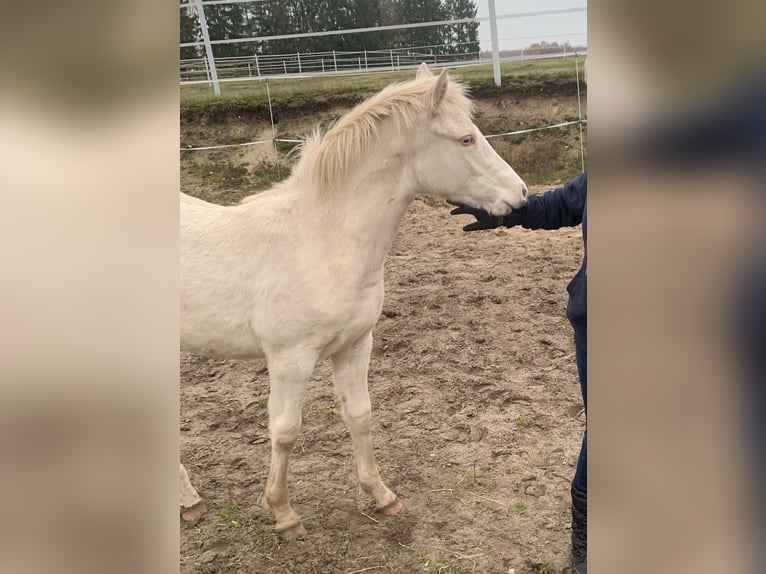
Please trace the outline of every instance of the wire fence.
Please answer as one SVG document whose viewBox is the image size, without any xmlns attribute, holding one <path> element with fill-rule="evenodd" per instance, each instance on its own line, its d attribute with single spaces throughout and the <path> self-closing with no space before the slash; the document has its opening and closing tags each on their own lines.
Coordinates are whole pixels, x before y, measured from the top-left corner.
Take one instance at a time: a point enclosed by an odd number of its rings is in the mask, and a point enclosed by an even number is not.
<svg viewBox="0 0 766 574">
<path fill-rule="evenodd" d="M 276 138 L 234 144 L 226 144 L 197 147 L 182 147 L 179 151 L 205 151 L 230 148 L 254 146 L 255 145 L 279 143 L 291 143 L 298 144 L 306 142 L 302 139 L 296 139 Z M 487 139 L 525 134 L 578 125 L 580 126 L 588 123 L 586 119 L 580 118 L 581 119 L 535 128 L 531 128 L 506 132 L 498 134 L 484 135 Z"/>
<path fill-rule="evenodd" d="M 536 54 L 530 57 L 535 58 L 558 57 L 572 57 L 574 61 L 572 72 L 577 84 L 578 114 L 577 119 L 544 126 L 516 130 L 500 133 L 485 135 L 487 139 L 515 136 L 537 132 L 578 126 L 580 130 L 580 156 L 582 169 L 585 170 L 585 154 L 583 132 L 583 126 L 587 124 L 587 119 L 584 118 L 580 99 L 580 86 L 582 71 L 578 63 L 578 57 L 588 55 L 577 52 L 562 54 Z M 277 143 L 286 143 L 301 144 L 304 140 L 298 139 L 288 139 L 276 137 L 276 130 L 274 125 L 272 103 L 268 80 L 265 79 L 269 107 L 271 118 L 271 127 L 274 134 L 273 138 L 247 142 L 194 147 L 190 146 L 179 148 L 183 152 L 204 151 L 269 144 L 274 145 L 276 150 Z M 375 73 L 374 69 L 366 73 Z M 359 73 L 354 68 L 353 73 Z M 300 79 L 293 76 L 296 81 Z"/>
</svg>

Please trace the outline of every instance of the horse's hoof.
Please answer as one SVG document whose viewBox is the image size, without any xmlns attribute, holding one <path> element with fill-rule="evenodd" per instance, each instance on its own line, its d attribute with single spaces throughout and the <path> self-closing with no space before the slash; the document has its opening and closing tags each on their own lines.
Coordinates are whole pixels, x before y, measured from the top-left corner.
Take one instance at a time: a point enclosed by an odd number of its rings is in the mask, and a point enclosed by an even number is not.
<svg viewBox="0 0 766 574">
<path fill-rule="evenodd" d="M 288 527 L 281 529 L 277 529 L 277 533 L 284 542 L 288 542 L 306 537 L 307 532 L 301 521 Z"/>
<path fill-rule="evenodd" d="M 204 503 L 201 501 L 188 508 L 181 508 L 181 517 L 187 522 L 196 522 L 203 514 L 207 512 L 207 509 Z"/>
<path fill-rule="evenodd" d="M 386 516 L 392 516 L 400 514 L 401 512 L 405 510 L 405 506 L 398 497 L 394 499 L 394 501 L 376 510 L 380 513 Z"/>
</svg>

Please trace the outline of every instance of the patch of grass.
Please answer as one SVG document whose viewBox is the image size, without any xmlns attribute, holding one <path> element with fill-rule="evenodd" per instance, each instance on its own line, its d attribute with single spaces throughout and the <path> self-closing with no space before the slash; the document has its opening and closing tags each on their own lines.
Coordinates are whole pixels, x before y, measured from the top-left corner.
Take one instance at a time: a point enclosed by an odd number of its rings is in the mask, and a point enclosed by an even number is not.
<svg viewBox="0 0 766 574">
<path fill-rule="evenodd" d="M 188 167 L 190 173 L 204 182 L 218 186 L 231 187 L 242 187 L 248 183 L 248 173 L 247 164 L 236 164 L 229 160 L 223 161 L 215 161 L 211 163 L 201 164 L 193 164 Z"/>
<path fill-rule="evenodd" d="M 223 507 L 216 510 L 216 514 L 223 522 L 230 523 L 236 523 L 236 519 L 238 516 L 239 511 L 234 505 L 228 505 Z"/>
<path fill-rule="evenodd" d="M 226 143 L 229 144 L 241 144 L 246 143 L 257 140 L 255 136 L 243 134 L 237 135 L 232 135 Z"/>
<path fill-rule="evenodd" d="M 553 566 L 551 562 L 547 560 L 544 560 L 534 566 L 535 570 L 535 574 L 553 574 Z"/>
<path fill-rule="evenodd" d="M 408 553 L 402 552 L 398 552 L 393 555 L 389 554 L 386 557 L 386 563 L 377 571 L 389 573 L 415 573 L 420 572 L 428 574 L 457 574 L 458 572 L 443 559 L 430 553 L 418 551 Z"/>
<path fill-rule="evenodd" d="M 201 164 L 194 161 L 182 164 L 183 176 L 182 191 L 209 202 L 221 205 L 229 205 L 238 203 L 245 197 L 270 188 L 275 184 L 290 176 L 291 170 L 288 164 L 264 161 L 251 168 L 245 163 L 237 164 L 226 158 L 218 159 L 211 156 L 209 162 Z"/>
<path fill-rule="evenodd" d="M 451 496 L 459 498 L 469 492 L 485 492 L 493 487 L 493 485 L 488 475 L 477 471 L 475 464 L 463 474 L 452 487 L 445 490 L 450 492 Z"/>
<path fill-rule="evenodd" d="M 524 417 L 520 417 L 516 422 L 517 426 L 522 427 L 527 427 L 530 423 L 529 419 L 528 419 Z"/>
<path fill-rule="evenodd" d="M 358 94 L 378 91 L 392 82 L 410 80 L 415 76 L 415 69 L 396 72 L 378 72 L 357 76 L 324 76 L 290 79 L 269 79 L 268 84 L 272 102 L 279 103 L 298 97 L 309 97 L 333 94 Z M 181 106 L 191 108 L 236 104 L 257 107 L 268 105 L 265 80 L 244 80 L 242 81 L 221 83 L 221 98 L 216 97 L 210 84 L 180 85 Z M 575 65 L 572 57 L 520 62 L 501 63 L 501 81 L 505 84 L 524 82 L 531 79 L 546 80 L 574 77 Z M 495 88 L 491 63 L 450 70 L 452 75 L 468 85 L 490 91 Z M 580 71 L 585 57 L 579 57 Z"/>
<path fill-rule="evenodd" d="M 331 419 L 335 419 L 339 417 L 340 415 L 340 411 L 337 406 L 333 405 L 333 406 L 328 407 L 324 412 L 326 418 Z"/>
<path fill-rule="evenodd" d="M 549 184 L 554 181 L 567 181 L 575 177 L 582 171 L 579 144 L 579 126 L 569 126 L 569 127 L 539 132 L 530 134 L 493 139 L 493 146 L 501 157 L 513 167 L 516 172 L 523 175 L 525 182 L 529 185 Z"/>
<path fill-rule="evenodd" d="M 417 560 L 422 563 L 421 571 L 445 574 L 452 572 L 452 569 L 442 560 L 430 554 L 426 554 L 421 552 L 417 552 L 416 555 Z"/>
<path fill-rule="evenodd" d="M 579 175 L 582 169 L 580 151 L 580 125 L 572 125 L 563 127 L 525 134 L 494 138 L 489 141 L 500 156 L 520 174 L 528 185 L 549 184 L 556 181 L 565 182 Z M 476 124 L 484 134 L 501 134 L 520 129 L 531 129 L 543 127 L 567 121 L 574 121 L 579 118 L 571 113 L 561 116 L 527 118 L 522 123 L 510 116 L 476 117 Z M 583 125 L 583 139 L 587 141 L 587 125 Z M 587 145 L 584 157 L 587 163 Z"/>
<path fill-rule="evenodd" d="M 528 509 L 527 504 L 522 501 L 518 501 L 520 502 L 515 503 L 513 507 L 517 514 L 521 515 L 526 513 Z"/>
<path fill-rule="evenodd" d="M 288 155 L 300 144 L 291 142 L 277 141 L 276 146 L 277 152 L 284 155 Z M 284 139 L 290 139 L 292 140 L 303 139 L 303 136 L 285 135 L 280 135 L 279 138 Z"/>
<path fill-rule="evenodd" d="M 471 489 L 477 486 L 485 486 L 487 482 L 487 476 L 483 474 L 467 474 L 460 479 L 455 485 L 455 488 Z"/>
<path fill-rule="evenodd" d="M 233 571 L 241 565 L 242 561 L 241 557 L 237 557 L 228 560 L 224 565 L 224 571 Z"/>
<path fill-rule="evenodd" d="M 282 163 L 263 161 L 252 172 L 250 181 L 256 190 L 264 190 L 269 188 L 280 181 L 288 178 L 291 172 L 291 166 Z"/>
<path fill-rule="evenodd" d="M 272 527 L 259 525 L 259 527 L 254 532 L 252 531 L 248 532 L 248 537 L 255 543 L 256 547 L 264 549 L 272 549 L 280 545 L 281 541 L 278 534 L 274 531 Z"/>
<path fill-rule="evenodd" d="M 215 526 L 215 536 L 218 541 L 223 542 L 230 542 L 236 535 L 237 530 L 241 529 L 242 524 L 239 520 L 239 510 L 233 505 L 227 505 L 216 510 L 215 514 L 219 521 Z"/>
<path fill-rule="evenodd" d="M 257 406 L 262 409 L 266 409 L 268 405 L 268 403 L 267 399 L 262 399 L 257 402 Z"/>
</svg>

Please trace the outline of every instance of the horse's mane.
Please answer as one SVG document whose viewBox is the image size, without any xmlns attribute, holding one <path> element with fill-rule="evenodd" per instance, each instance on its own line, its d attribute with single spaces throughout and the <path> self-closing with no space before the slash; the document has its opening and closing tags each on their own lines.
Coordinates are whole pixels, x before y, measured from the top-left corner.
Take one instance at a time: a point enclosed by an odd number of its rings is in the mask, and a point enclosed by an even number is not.
<svg viewBox="0 0 766 574">
<path fill-rule="evenodd" d="M 359 105 L 343 117 L 323 136 L 317 128 L 301 146 L 301 157 L 294 170 L 295 177 L 307 176 L 321 191 L 326 192 L 336 186 L 358 162 L 367 151 L 371 142 L 378 137 L 383 121 L 391 117 L 407 127 L 411 126 L 416 116 L 430 105 L 430 97 L 436 82 L 437 77 L 426 77 L 403 83 L 389 85 L 380 92 Z M 473 105 L 466 95 L 466 89 L 460 84 L 450 81 L 440 105 L 454 105 L 470 114 Z"/>
</svg>

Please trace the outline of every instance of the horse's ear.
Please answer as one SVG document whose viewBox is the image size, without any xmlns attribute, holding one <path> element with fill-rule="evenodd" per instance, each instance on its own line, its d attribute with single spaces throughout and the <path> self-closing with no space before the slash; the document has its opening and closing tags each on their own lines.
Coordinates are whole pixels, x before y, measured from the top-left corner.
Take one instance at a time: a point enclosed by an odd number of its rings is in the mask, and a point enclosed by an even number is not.
<svg viewBox="0 0 766 574">
<path fill-rule="evenodd" d="M 420 79 L 425 77 L 429 77 L 433 76 L 432 72 L 429 69 L 426 63 L 422 62 L 418 68 L 416 74 L 416 79 Z"/>
<path fill-rule="evenodd" d="M 443 98 L 446 91 L 449 80 L 446 68 L 444 68 L 438 77 L 432 93 L 431 104 L 433 109 L 437 108 Z"/>
</svg>

